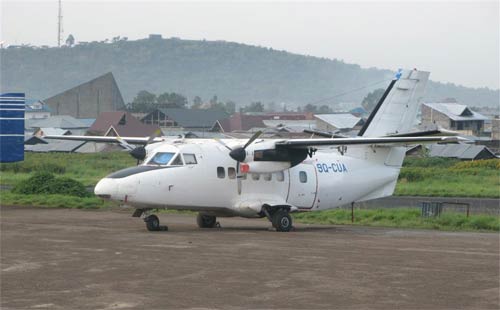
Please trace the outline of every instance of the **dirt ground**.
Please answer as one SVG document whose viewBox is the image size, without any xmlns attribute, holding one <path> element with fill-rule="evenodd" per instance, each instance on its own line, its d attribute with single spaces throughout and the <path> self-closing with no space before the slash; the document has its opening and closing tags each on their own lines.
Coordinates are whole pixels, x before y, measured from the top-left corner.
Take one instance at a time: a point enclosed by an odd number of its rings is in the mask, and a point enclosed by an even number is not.
<svg viewBox="0 0 500 310">
<path fill-rule="evenodd" d="M 147 232 L 142 220 L 130 217 L 130 211 L 91 211 L 11 207 L 3 206 L 0 213 L 1 229 L 1 309 L 8 309 L 232 309 L 264 308 L 299 309 L 499 309 L 499 235 L 492 233 L 463 233 L 340 226 L 296 225 L 296 230 L 289 233 L 273 232 L 266 220 L 220 219 L 221 229 L 198 229 L 194 216 L 162 213 L 159 219 L 171 229 L 167 232 Z"/>
</svg>

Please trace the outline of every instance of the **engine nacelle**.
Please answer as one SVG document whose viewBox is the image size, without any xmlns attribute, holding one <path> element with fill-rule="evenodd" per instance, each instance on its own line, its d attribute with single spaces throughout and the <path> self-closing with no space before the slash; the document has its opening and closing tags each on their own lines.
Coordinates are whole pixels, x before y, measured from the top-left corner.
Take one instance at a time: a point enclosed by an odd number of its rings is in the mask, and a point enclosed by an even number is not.
<svg viewBox="0 0 500 310">
<path fill-rule="evenodd" d="M 243 173 L 271 173 L 285 170 L 291 167 L 291 163 L 289 162 L 274 162 L 266 161 L 268 162 L 261 161 L 257 161 L 259 162 L 252 161 L 254 162 L 246 163 L 242 163 L 240 166 L 240 171 Z"/>
</svg>

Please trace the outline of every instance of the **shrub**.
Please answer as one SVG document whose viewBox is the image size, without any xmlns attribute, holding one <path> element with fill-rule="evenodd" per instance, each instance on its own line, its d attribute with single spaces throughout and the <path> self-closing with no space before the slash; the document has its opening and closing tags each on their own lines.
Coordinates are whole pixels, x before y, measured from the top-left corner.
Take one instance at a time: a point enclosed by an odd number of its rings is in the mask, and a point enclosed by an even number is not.
<svg viewBox="0 0 500 310">
<path fill-rule="evenodd" d="M 88 197 L 92 195 L 86 191 L 85 187 L 81 182 L 65 177 L 56 178 L 51 173 L 45 172 L 37 172 L 36 174 L 29 178 L 20 182 L 13 188 L 12 192 L 15 193 L 28 195 L 33 194 L 57 194 L 81 197 Z"/>
</svg>

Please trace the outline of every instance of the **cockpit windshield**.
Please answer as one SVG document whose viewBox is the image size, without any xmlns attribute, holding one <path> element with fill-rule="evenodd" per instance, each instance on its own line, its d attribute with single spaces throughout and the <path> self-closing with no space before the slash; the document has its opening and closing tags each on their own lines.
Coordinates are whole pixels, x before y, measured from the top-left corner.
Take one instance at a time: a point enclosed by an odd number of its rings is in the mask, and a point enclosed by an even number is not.
<svg viewBox="0 0 500 310">
<path fill-rule="evenodd" d="M 152 159 L 148 161 L 148 164 L 153 165 L 167 165 L 173 157 L 175 154 L 176 153 L 166 152 L 159 152 L 155 154 Z"/>
</svg>

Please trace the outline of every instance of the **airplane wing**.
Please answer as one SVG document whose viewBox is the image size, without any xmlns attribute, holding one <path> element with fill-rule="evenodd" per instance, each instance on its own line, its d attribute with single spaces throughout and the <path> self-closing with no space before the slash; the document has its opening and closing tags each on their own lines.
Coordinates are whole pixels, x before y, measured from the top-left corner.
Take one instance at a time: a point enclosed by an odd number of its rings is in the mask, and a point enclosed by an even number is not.
<svg viewBox="0 0 500 310">
<path fill-rule="evenodd" d="M 334 146 L 357 145 L 410 145 L 415 144 L 438 143 L 457 143 L 461 141 L 465 142 L 470 140 L 455 136 L 418 136 L 416 137 L 366 137 L 344 138 L 314 139 L 293 139 L 276 142 L 276 147 L 295 148 L 305 148 L 317 146 Z"/>
<path fill-rule="evenodd" d="M 47 135 L 42 138 L 47 139 L 67 140 L 80 141 L 100 142 L 105 143 L 117 143 L 122 144 L 122 141 L 126 141 L 127 143 L 136 144 L 140 144 L 144 145 L 150 143 L 158 142 L 163 141 L 164 138 L 158 137 L 151 139 L 151 137 L 127 137 L 105 136 L 87 136 L 65 135 Z"/>
</svg>

